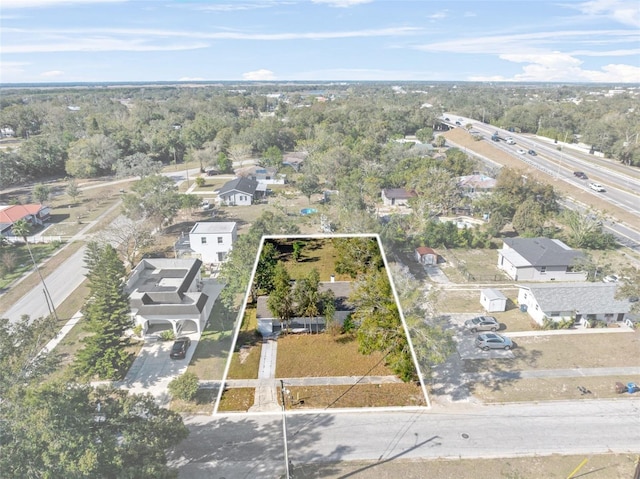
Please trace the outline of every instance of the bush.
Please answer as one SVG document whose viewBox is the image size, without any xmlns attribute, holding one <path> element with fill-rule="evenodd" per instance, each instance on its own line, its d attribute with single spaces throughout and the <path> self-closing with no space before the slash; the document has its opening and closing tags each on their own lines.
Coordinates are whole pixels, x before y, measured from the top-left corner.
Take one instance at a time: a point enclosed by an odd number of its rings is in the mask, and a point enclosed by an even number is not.
<svg viewBox="0 0 640 479">
<path fill-rule="evenodd" d="M 351 334 L 355 331 L 357 327 L 355 323 L 352 318 L 351 314 L 349 314 L 345 319 L 343 323 L 342 330 L 343 334 Z"/>
<path fill-rule="evenodd" d="M 174 330 L 163 330 L 160 334 L 160 338 L 164 341 L 170 341 L 175 339 L 175 335 L 173 331 Z"/>
<path fill-rule="evenodd" d="M 199 389 L 199 379 L 197 375 L 191 372 L 187 372 L 172 380 L 168 385 L 168 390 L 172 397 L 178 399 L 186 401 L 190 401 L 194 399 Z"/>
<path fill-rule="evenodd" d="M 574 323 L 573 319 L 570 318 L 558 321 L 556 321 L 550 318 L 545 316 L 543 320 L 542 330 L 549 330 L 570 329 Z"/>
<path fill-rule="evenodd" d="M 140 337 L 141 337 L 142 333 L 142 326 L 140 323 L 133 328 L 133 332 L 135 336 Z"/>
<path fill-rule="evenodd" d="M 202 177 L 197 177 L 195 181 L 197 187 L 204 187 L 206 183 L 206 180 Z"/>
</svg>

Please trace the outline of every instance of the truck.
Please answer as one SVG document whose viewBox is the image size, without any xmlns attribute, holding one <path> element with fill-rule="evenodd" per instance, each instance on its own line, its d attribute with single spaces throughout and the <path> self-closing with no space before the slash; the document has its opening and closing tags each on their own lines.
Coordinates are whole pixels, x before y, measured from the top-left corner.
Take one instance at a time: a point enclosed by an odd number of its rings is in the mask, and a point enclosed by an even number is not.
<svg viewBox="0 0 640 479">
<path fill-rule="evenodd" d="M 500 137 L 499 133 L 496 130 L 491 137 L 491 140 L 497 142 L 498 142 L 501 140 L 505 140 L 504 138 Z"/>
</svg>

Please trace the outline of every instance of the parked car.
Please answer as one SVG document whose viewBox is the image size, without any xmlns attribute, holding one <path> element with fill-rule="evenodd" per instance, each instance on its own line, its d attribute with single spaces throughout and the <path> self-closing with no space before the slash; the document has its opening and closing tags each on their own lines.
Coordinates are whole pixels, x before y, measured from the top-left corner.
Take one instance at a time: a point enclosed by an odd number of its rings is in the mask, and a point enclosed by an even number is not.
<svg viewBox="0 0 640 479">
<path fill-rule="evenodd" d="M 475 343 L 476 346 L 486 351 L 492 349 L 500 349 L 509 350 L 513 347 L 513 343 L 511 339 L 502 335 L 494 333 L 485 333 L 477 336 Z"/>
<path fill-rule="evenodd" d="M 603 278 L 603 282 L 611 283 L 615 283 L 618 282 L 619 279 L 617 275 L 611 274 L 613 275 L 608 275 Z"/>
<path fill-rule="evenodd" d="M 467 320 L 464 324 L 466 329 L 470 330 L 471 332 L 484 331 L 492 331 L 494 332 L 500 329 L 500 324 L 495 317 L 489 316 L 480 316 Z"/>
<path fill-rule="evenodd" d="M 170 359 L 184 359 L 189 348 L 191 344 L 190 338 L 186 337 L 180 337 L 174 341 L 170 355 Z"/>
<path fill-rule="evenodd" d="M 518 149 L 517 152 L 517 153 L 522 155 L 526 154 L 526 150 L 522 149 Z"/>
<path fill-rule="evenodd" d="M 577 178 L 582 179 L 588 179 L 588 177 L 584 172 L 580 171 L 576 171 L 573 173 Z"/>
<path fill-rule="evenodd" d="M 532 156 L 536 156 L 538 154 L 534 151 L 536 150 L 531 149 L 529 151 L 528 149 L 528 154 Z"/>
<path fill-rule="evenodd" d="M 605 190 L 605 189 L 601 184 L 592 182 L 590 183 L 589 184 L 589 188 L 595 191 L 600 192 L 604 192 Z"/>
</svg>

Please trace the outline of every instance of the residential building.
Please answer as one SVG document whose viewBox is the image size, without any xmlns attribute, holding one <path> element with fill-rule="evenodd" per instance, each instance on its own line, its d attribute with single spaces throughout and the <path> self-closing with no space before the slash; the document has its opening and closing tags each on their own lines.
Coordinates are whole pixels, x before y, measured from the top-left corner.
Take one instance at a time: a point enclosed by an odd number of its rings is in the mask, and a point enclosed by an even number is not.
<svg viewBox="0 0 640 479">
<path fill-rule="evenodd" d="M 537 238 L 504 238 L 503 243 L 503 248 L 498 251 L 498 268 L 502 270 L 515 281 L 586 281 L 588 272 L 579 269 L 579 262 L 584 257 L 583 253 L 572 249 L 560 240 L 539 237 Z"/>
<path fill-rule="evenodd" d="M 220 202 L 227 205 L 236 205 L 243 206 L 250 205 L 254 202 L 254 198 L 259 195 L 258 188 L 258 182 L 254 179 L 242 177 L 238 177 L 224 184 L 218 192 L 218 197 Z"/>
<path fill-rule="evenodd" d="M 20 220 L 24 220 L 34 227 L 41 226 L 50 218 L 50 207 L 39 204 L 28 204 L 22 205 L 0 205 L 0 234 L 7 236 L 15 236 L 11 230 L 14 223 Z"/>
<path fill-rule="evenodd" d="M 231 249 L 237 237 L 237 224 L 234 222 L 197 222 L 193 227 L 189 233 L 189 241 L 190 249 L 200 256 L 201 261 L 207 264 L 222 263 Z"/>
<path fill-rule="evenodd" d="M 387 189 L 383 189 L 381 194 L 382 196 L 383 204 L 386 206 L 408 206 L 410 199 L 417 196 L 415 192 L 411 190 L 407 190 L 404 188 L 389 188 Z"/>
<path fill-rule="evenodd" d="M 201 273 L 202 261 L 195 259 L 148 258 L 141 261 L 133 270 L 126 284 L 126 291 L 130 296 L 131 314 L 135 325 L 141 325 L 145 335 L 155 327 L 170 326 L 175 334 L 190 332 L 202 332 L 213 306 L 213 301 L 209 301 L 209 296 L 202 292 L 202 282 Z"/>
<path fill-rule="evenodd" d="M 608 322 L 622 322 L 631 308 L 631 301 L 616 299 L 616 292 L 618 285 L 614 283 L 585 283 L 564 283 L 523 285 L 519 285 L 518 301 L 522 310 L 526 311 L 536 323 L 543 325 L 545 317 L 555 321 L 565 320 L 571 318 L 577 323 L 583 320 L 598 320 Z"/>
<path fill-rule="evenodd" d="M 490 192 L 496 187 L 496 180 L 488 176 L 477 174 L 472 175 L 462 176 L 458 178 L 457 184 L 464 194 L 471 196 L 477 193 L 483 193 Z"/>
</svg>

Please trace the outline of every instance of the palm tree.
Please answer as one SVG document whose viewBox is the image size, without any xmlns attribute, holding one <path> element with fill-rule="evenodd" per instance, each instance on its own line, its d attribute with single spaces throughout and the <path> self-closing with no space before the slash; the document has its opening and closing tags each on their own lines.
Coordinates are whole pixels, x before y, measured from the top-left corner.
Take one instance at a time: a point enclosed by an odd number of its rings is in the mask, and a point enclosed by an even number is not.
<svg viewBox="0 0 640 479">
<path fill-rule="evenodd" d="M 56 321 L 59 319 L 49 292 L 43 277 L 36 262 L 28 242 L 27 237 L 29 235 L 31 227 L 29 223 L 24 219 L 20 219 L 13 224 L 12 231 L 15 236 L 20 236 L 24 240 L 35 270 L 38 274 L 42 284 L 49 309 L 53 314 Z"/>
</svg>

